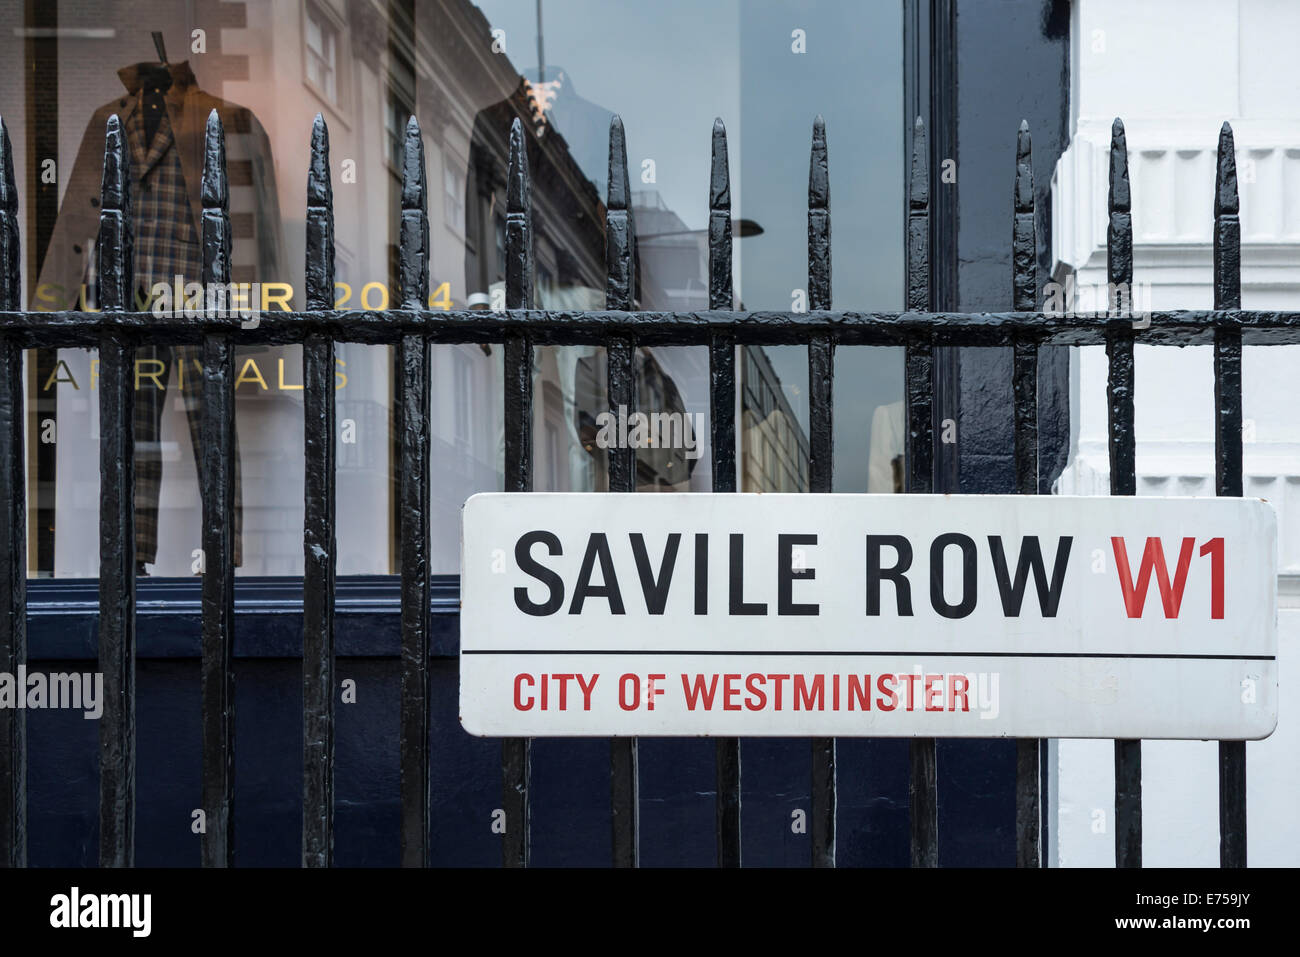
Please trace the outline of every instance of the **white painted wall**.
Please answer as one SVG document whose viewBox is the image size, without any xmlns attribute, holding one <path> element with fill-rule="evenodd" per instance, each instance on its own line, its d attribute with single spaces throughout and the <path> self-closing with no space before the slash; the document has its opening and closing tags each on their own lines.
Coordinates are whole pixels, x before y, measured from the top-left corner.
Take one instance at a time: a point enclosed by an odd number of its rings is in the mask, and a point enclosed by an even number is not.
<svg viewBox="0 0 1300 957">
<path fill-rule="evenodd" d="M 1112 120 L 1125 120 L 1133 201 L 1135 283 L 1150 309 L 1209 308 L 1212 304 L 1211 223 L 1215 156 L 1220 125 L 1227 119 L 1234 129 L 1241 194 L 1243 308 L 1300 310 L 1300 72 L 1279 68 L 1293 57 L 1294 38 L 1300 34 L 1300 3 L 1274 0 L 1075 0 L 1072 15 L 1071 144 L 1053 174 L 1053 246 L 1058 272 L 1074 269 L 1080 310 L 1097 308 L 1092 289 L 1105 290 L 1108 153 Z M 1247 744 L 1250 865 L 1300 865 L 1300 828 L 1293 810 L 1300 795 L 1300 721 L 1288 705 L 1300 685 L 1300 549 L 1300 347 L 1247 347 L 1243 360 L 1246 495 L 1269 499 L 1279 513 L 1279 659 L 1281 718 L 1272 738 Z M 1213 495 L 1213 374 L 1209 347 L 1138 347 L 1135 354 L 1138 495 Z M 1143 745 L 1143 858 L 1145 866 L 1218 866 L 1217 744 L 1210 742 L 1148 742 Z M 1110 741 L 1051 741 L 1049 862 L 1054 866 L 1114 866 L 1113 746 Z M 1076 349 L 1071 363 L 1073 454 L 1056 491 L 1075 494 L 1104 494 L 1110 489 L 1106 439 L 1106 358 L 1101 346 Z"/>
</svg>

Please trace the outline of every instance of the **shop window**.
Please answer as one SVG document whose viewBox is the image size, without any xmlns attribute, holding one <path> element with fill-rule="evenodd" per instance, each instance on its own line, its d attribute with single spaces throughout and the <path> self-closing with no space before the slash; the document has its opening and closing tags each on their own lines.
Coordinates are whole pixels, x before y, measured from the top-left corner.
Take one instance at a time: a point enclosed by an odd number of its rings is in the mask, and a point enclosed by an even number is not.
<svg viewBox="0 0 1300 957">
<path fill-rule="evenodd" d="M 791 288 L 805 288 L 808 136 L 815 113 L 826 115 L 835 206 L 835 306 L 862 310 L 899 308 L 902 270 L 902 28 L 898 4 L 809 3 L 798 26 L 819 39 L 816 55 L 793 55 L 780 5 L 662 0 L 651 6 L 578 0 L 546 5 L 545 63 L 538 64 L 538 5 L 530 0 L 444 0 L 396 4 L 342 0 L 247 4 L 242 24 L 208 30 L 208 55 L 187 56 L 193 5 L 154 5 L 148 22 L 121 0 L 84 0 L 76 10 L 106 33 L 59 44 L 57 56 L 26 60 L 22 38 L 9 37 L 9 53 L 26 68 L 0 99 L 18 160 L 28 308 L 56 308 L 76 298 L 91 274 L 104 132 L 97 110 L 120 107 L 142 66 L 156 67 L 149 30 L 163 31 L 178 86 L 223 102 L 231 188 L 232 260 L 238 278 L 289 286 L 292 305 L 305 306 L 303 186 L 312 116 L 320 110 L 328 120 L 338 248 L 335 300 L 343 310 L 375 310 L 395 305 L 402 155 L 407 119 L 417 116 L 427 144 L 430 199 L 430 297 L 479 309 L 503 302 L 509 133 L 513 119 L 524 118 L 532 178 L 538 303 L 567 311 L 604 306 L 609 122 L 616 112 L 625 122 L 639 265 L 637 299 L 642 309 L 707 309 L 709 130 L 718 115 L 727 122 L 735 217 L 735 299 L 751 309 L 788 309 Z M 98 384 L 93 351 L 60 348 L 27 355 L 33 449 L 28 474 L 32 574 L 87 578 L 98 573 Z M 242 538 L 240 575 L 302 574 L 302 349 L 241 345 L 237 354 L 236 422 Z M 392 347 L 338 344 L 339 574 L 393 574 L 395 361 Z M 487 345 L 436 347 L 431 448 L 432 572 L 457 572 L 459 511 L 468 495 L 502 487 L 503 350 Z M 535 399 L 545 406 L 534 431 L 537 484 L 573 491 L 606 487 L 608 454 L 594 444 L 596 414 L 608 407 L 602 349 L 538 346 Z M 740 348 L 739 471 L 747 486 L 808 488 L 806 349 Z M 137 539 L 156 548 L 150 575 L 191 576 L 202 520 L 187 401 L 193 366 L 170 355 L 165 402 L 138 444 L 162 471 L 144 504 L 157 529 Z M 837 350 L 835 487 L 863 489 L 869 460 L 891 461 L 898 441 L 869 441 L 874 410 L 902 400 L 901 349 Z M 707 448 L 710 438 L 707 349 L 644 347 L 637 353 L 639 407 L 670 415 L 703 409 L 692 434 Z M 637 488 L 710 489 L 709 459 L 666 448 L 637 450 Z M 58 157 L 58 203 L 38 203 L 36 156 Z M 585 43 L 595 10 L 633 44 Z M 136 269 L 161 260 L 157 236 L 137 242 Z M 193 201 L 186 197 L 170 220 L 182 235 Z M 491 27 L 505 31 L 509 52 L 491 53 Z M 22 104 L 46 102 L 55 115 L 32 118 Z M 41 444 L 46 419 L 55 421 L 58 443 Z M 156 389 L 144 375 L 140 403 Z"/>
</svg>

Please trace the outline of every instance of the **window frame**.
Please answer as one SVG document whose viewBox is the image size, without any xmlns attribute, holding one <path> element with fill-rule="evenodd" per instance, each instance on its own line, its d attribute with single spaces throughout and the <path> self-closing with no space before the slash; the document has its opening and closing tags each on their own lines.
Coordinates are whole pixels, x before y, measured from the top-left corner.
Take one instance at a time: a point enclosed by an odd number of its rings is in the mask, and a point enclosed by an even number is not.
<svg viewBox="0 0 1300 957">
<path fill-rule="evenodd" d="M 346 128 L 351 129 L 352 95 L 352 64 L 348 25 L 331 5 L 321 0 L 302 0 L 299 10 L 300 16 L 300 68 L 302 83 L 331 115 L 337 118 Z M 337 95 L 333 101 L 324 89 L 308 76 L 308 62 L 315 54 L 308 44 L 308 24 L 313 19 L 323 23 L 332 29 L 335 41 L 335 84 Z"/>
</svg>

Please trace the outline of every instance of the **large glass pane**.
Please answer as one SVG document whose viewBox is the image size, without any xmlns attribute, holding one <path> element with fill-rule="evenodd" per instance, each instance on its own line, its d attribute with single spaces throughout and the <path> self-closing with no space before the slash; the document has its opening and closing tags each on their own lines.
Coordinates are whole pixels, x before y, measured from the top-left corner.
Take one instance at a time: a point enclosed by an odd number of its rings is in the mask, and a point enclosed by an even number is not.
<svg viewBox="0 0 1300 957">
<path fill-rule="evenodd" d="M 639 309 L 706 309 L 709 146 L 714 117 L 725 120 L 730 137 L 737 306 L 788 310 L 806 303 L 806 208 L 809 138 L 815 113 L 826 116 L 830 144 L 836 308 L 897 309 L 902 286 L 901 4 L 836 2 L 506 0 L 369 3 L 352 0 L 259 0 L 223 5 L 99 0 L 37 4 L 0 0 L 12 30 L 0 37 L 0 51 L 23 66 L 22 80 L 0 90 L 0 106 L 14 142 L 22 205 L 26 300 L 33 309 L 95 308 L 94 257 L 104 124 L 111 112 L 124 117 L 133 159 L 139 303 L 151 309 L 162 285 L 199 280 L 196 222 L 203 120 L 216 107 L 226 126 L 236 280 L 261 284 L 252 305 L 267 310 L 303 307 L 305 183 L 311 120 L 320 111 L 329 124 L 337 228 L 337 305 L 349 309 L 382 309 L 395 299 L 401 149 L 406 120 L 416 115 L 424 137 L 429 191 L 431 308 L 503 309 L 505 172 L 510 124 L 524 120 L 533 177 L 538 306 L 574 310 L 603 308 L 608 127 L 615 112 L 625 123 L 639 255 Z M 638 489 L 708 491 L 711 467 L 707 352 L 698 348 L 646 348 L 638 354 L 638 408 L 659 417 L 643 433 L 609 424 L 602 348 L 538 348 L 533 437 L 537 489 L 605 489 L 609 441 L 638 442 Z M 31 573 L 74 577 L 98 574 L 98 372 L 93 351 L 64 349 L 28 353 Z M 300 347 L 246 347 L 237 351 L 238 573 L 249 576 L 302 573 L 302 408 Z M 146 345 L 136 366 L 137 552 L 148 574 L 189 576 L 197 570 L 201 510 L 193 449 L 200 407 L 195 351 Z M 340 574 L 396 573 L 392 349 L 344 344 L 337 349 Z M 457 571 L 459 507 L 474 491 L 500 489 L 503 456 L 501 348 L 439 345 L 433 350 L 432 571 Z M 808 488 L 806 350 L 746 348 L 739 353 L 742 487 L 761 491 Z M 901 361 L 895 351 L 845 348 L 839 351 L 836 399 L 837 488 L 887 490 L 900 451 Z M 150 36 L 162 32 L 166 64 Z"/>
</svg>

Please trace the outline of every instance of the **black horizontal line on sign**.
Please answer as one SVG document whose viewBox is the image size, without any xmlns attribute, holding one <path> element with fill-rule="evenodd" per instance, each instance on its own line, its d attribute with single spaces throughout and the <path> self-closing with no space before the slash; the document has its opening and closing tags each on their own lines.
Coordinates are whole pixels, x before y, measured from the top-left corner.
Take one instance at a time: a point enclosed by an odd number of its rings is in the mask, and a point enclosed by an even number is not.
<svg viewBox="0 0 1300 957">
<path fill-rule="evenodd" d="M 602 655 L 763 656 L 919 657 L 1060 658 L 1151 659 L 1232 660 L 1275 661 L 1276 655 L 1120 653 L 1048 652 L 989 652 L 929 651 L 770 651 L 748 650 L 671 650 L 659 649 L 637 650 L 617 649 L 583 650 L 561 649 L 462 649 L 462 654 L 511 655 Z"/>
</svg>

